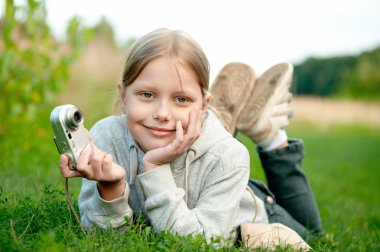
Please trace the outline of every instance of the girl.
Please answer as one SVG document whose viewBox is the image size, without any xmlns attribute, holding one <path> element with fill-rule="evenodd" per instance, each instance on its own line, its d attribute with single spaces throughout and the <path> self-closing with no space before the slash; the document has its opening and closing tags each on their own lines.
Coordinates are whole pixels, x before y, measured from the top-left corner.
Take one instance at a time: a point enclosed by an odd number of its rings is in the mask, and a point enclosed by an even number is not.
<svg viewBox="0 0 380 252">
<path fill-rule="evenodd" d="M 127 219 L 132 220 L 133 216 L 143 216 L 157 231 L 168 230 L 182 235 L 201 234 L 208 238 L 219 236 L 227 238 L 236 237 L 237 228 L 244 223 L 262 223 L 267 224 L 270 219 L 265 199 L 269 194 L 264 190 L 259 190 L 257 185 L 246 187 L 249 176 L 249 155 L 247 149 L 228 132 L 213 112 L 207 109 L 210 102 L 210 96 L 208 92 L 209 74 L 209 65 L 206 57 L 199 45 L 184 32 L 159 29 L 149 33 L 138 40 L 128 53 L 119 90 L 120 98 L 119 103 L 125 115 L 108 117 L 96 123 L 91 130 L 90 144 L 92 148 L 86 148 L 79 157 L 76 171 L 69 170 L 69 159 L 63 154 L 60 159 L 60 169 L 64 177 L 84 177 L 79 199 L 79 206 L 83 226 L 111 227 L 115 228 L 122 227 Z M 250 231 L 251 227 L 243 226 L 244 234 Z M 227 113 L 219 106 L 219 115 Z M 213 110 L 218 111 L 218 97 Z M 234 124 L 238 121 L 237 113 L 231 112 L 236 118 Z M 254 80 L 250 79 L 249 85 L 254 86 Z M 297 242 L 304 242 L 297 235 Z M 249 97 L 252 93 L 244 93 Z"/>
</svg>

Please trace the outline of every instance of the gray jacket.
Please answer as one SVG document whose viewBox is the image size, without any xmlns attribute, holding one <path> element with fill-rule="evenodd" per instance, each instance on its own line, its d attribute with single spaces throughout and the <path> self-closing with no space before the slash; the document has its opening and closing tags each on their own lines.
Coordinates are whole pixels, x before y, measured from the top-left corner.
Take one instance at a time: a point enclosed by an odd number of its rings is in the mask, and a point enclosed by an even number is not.
<svg viewBox="0 0 380 252">
<path fill-rule="evenodd" d="M 182 235 L 193 234 L 202 234 L 207 238 L 220 236 L 228 238 L 239 224 L 246 222 L 268 222 L 262 201 L 257 198 L 247 189 L 250 167 L 249 153 L 245 147 L 224 129 L 222 125 L 211 111 L 207 111 L 207 117 L 202 126 L 202 131 L 200 136 L 187 152 L 183 154 L 171 163 L 163 165 L 145 173 L 141 161 L 144 154 L 139 147 L 126 127 L 126 116 L 114 116 L 106 118 L 96 123 L 90 131 L 96 145 L 102 150 L 113 155 L 114 161 L 126 169 L 126 187 L 124 195 L 120 198 L 110 201 L 106 201 L 100 198 L 95 181 L 84 179 L 79 198 L 79 206 L 83 226 L 98 226 L 102 228 L 123 226 L 127 219 L 131 220 L 133 215 L 142 216 L 147 219 L 157 232 L 168 230 Z"/>
</svg>

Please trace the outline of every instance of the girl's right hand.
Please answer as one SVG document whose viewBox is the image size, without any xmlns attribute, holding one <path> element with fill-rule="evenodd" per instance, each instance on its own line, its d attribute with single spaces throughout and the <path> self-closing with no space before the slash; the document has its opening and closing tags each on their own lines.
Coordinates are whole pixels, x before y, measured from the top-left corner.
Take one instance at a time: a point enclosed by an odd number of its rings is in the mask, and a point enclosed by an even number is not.
<svg viewBox="0 0 380 252">
<path fill-rule="evenodd" d="M 119 192 L 123 190 L 125 186 L 124 182 L 126 174 L 125 169 L 112 161 L 112 155 L 104 152 L 97 148 L 89 133 L 89 144 L 82 152 L 77 161 L 77 170 L 70 170 L 69 165 L 70 160 L 65 154 L 61 155 L 59 165 L 61 173 L 64 178 L 78 177 L 82 177 L 90 180 L 94 180 L 99 182 L 99 189 L 106 189 L 102 192 L 108 191 L 112 191 L 115 193 L 116 186 Z M 109 198 L 109 197 L 101 195 L 105 199 Z M 106 190 L 111 188 L 113 190 Z"/>
<path fill-rule="evenodd" d="M 161 165 L 166 164 L 171 162 L 179 156 L 187 151 L 191 146 L 199 137 L 201 133 L 201 129 L 202 123 L 205 117 L 205 111 L 201 110 L 195 110 L 190 112 L 189 117 L 189 124 L 185 135 L 184 132 L 181 121 L 176 122 L 176 138 L 170 143 L 166 146 L 151 150 L 147 152 L 144 156 L 142 162 L 143 162 L 145 173 Z"/>
</svg>

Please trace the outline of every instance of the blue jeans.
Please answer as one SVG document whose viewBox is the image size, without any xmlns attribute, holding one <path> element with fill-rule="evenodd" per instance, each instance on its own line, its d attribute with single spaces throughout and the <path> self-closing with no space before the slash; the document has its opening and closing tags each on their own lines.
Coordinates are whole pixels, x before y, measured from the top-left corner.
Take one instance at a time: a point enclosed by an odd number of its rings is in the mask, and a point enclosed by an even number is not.
<svg viewBox="0 0 380 252">
<path fill-rule="evenodd" d="M 289 140 L 289 146 L 282 148 L 266 152 L 259 148 L 258 149 L 259 156 L 267 179 L 268 186 L 257 180 L 250 179 L 248 183 L 250 187 L 258 197 L 264 201 L 265 206 L 268 217 L 270 223 L 281 223 L 293 229 L 300 235 L 304 237 L 311 235 L 319 237 L 323 232 L 320 215 L 314 196 L 309 183 L 302 169 L 302 161 L 304 154 L 303 142 L 299 140 Z"/>
</svg>

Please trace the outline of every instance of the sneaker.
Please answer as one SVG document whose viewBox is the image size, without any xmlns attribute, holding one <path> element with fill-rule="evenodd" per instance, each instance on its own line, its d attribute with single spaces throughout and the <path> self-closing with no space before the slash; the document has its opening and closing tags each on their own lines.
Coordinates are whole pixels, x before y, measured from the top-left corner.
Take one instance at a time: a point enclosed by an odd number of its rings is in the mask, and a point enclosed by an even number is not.
<svg viewBox="0 0 380 252">
<path fill-rule="evenodd" d="M 253 90 L 255 81 L 255 74 L 253 70 L 250 66 L 243 63 L 234 62 L 228 64 L 222 68 L 216 77 L 211 87 L 212 98 L 210 102 L 210 108 L 216 115 L 225 127 L 231 134 L 235 133 L 236 126 L 238 119 L 242 112 L 246 103 L 248 102 L 249 97 Z"/>
<path fill-rule="evenodd" d="M 289 63 L 281 63 L 273 66 L 267 70 L 256 80 L 255 87 L 252 94 L 237 123 L 237 129 L 249 137 L 258 145 L 263 147 L 269 144 L 274 137 L 278 129 L 285 127 L 289 124 L 289 119 L 292 114 L 291 110 L 288 106 L 292 96 L 289 90 L 292 81 L 293 71 L 293 66 Z"/>
<path fill-rule="evenodd" d="M 272 251 L 278 248 L 283 248 L 291 246 L 292 249 L 306 251 L 310 251 L 311 248 L 295 231 L 284 225 L 279 223 L 263 224 L 265 223 L 244 223 L 240 225 L 241 239 L 244 246 L 249 249 L 257 249 L 259 248 Z"/>
</svg>

